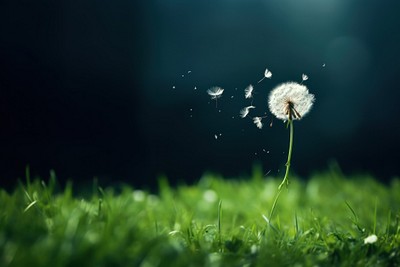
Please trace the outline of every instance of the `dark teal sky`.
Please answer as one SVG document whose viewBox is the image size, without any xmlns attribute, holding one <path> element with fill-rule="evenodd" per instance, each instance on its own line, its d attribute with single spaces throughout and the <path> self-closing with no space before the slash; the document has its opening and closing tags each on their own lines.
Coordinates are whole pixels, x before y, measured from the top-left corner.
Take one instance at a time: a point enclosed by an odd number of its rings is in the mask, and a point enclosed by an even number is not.
<svg viewBox="0 0 400 267">
<path fill-rule="evenodd" d="M 191 182 L 197 180 L 206 171 L 214 171 L 232 177 L 249 174 L 254 163 L 261 163 L 266 172 L 278 176 L 286 159 L 288 134 L 283 124 L 275 119 L 272 128 L 268 126 L 272 116 L 267 113 L 266 126 L 260 131 L 248 120 L 239 118 L 239 110 L 250 103 L 243 96 L 243 90 L 250 83 L 255 84 L 254 112 L 261 115 L 267 112 L 267 97 L 270 90 L 279 83 L 291 80 L 300 82 L 302 72 L 310 77 L 305 83 L 316 97 L 316 103 L 309 115 L 295 125 L 295 140 L 292 166 L 295 172 L 305 177 L 316 170 L 325 170 L 330 160 L 336 160 L 346 173 L 369 172 L 384 180 L 398 174 L 397 152 L 400 148 L 398 140 L 400 129 L 396 118 L 400 111 L 398 78 L 400 37 L 398 14 L 400 7 L 397 1 L 347 0 L 258 0 L 190 1 L 162 0 L 156 1 L 82 1 L 75 3 L 64 1 L 3 1 L 0 5 L 0 176 L 1 184 L 10 184 L 23 175 L 25 166 L 30 164 L 32 173 L 46 177 L 50 168 L 55 170 L 60 179 L 89 180 L 96 176 L 105 182 L 124 181 L 137 185 L 153 185 L 158 174 L 166 174 L 170 179 Z M 205 92 L 212 86 L 221 86 L 225 91 L 216 108 Z M 267 66 L 273 72 L 272 79 L 257 84 Z"/>
</svg>

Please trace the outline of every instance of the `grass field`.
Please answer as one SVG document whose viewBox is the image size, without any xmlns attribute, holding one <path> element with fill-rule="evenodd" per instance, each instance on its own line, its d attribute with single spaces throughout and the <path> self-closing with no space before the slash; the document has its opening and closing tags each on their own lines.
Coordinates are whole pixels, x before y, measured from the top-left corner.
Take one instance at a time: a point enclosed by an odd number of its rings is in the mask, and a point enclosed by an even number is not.
<svg viewBox="0 0 400 267">
<path fill-rule="evenodd" d="M 173 188 L 168 185 L 167 179 L 160 179 L 158 194 L 152 194 L 126 186 L 115 188 L 101 188 L 96 185 L 84 194 L 75 192 L 77 185 L 68 185 L 60 190 L 54 174 L 45 182 L 38 180 L 22 182 L 12 193 L 0 190 L 0 266 L 225 266 L 400 266 L 400 179 L 393 179 L 389 185 L 384 185 L 367 176 L 344 177 L 338 168 L 323 173 L 317 174 L 304 181 L 291 177 L 289 188 L 283 190 L 272 218 L 268 217 L 281 178 L 265 177 L 257 168 L 249 179 L 226 179 L 213 175 L 206 175 L 195 185 L 183 185 Z M 372 236 L 377 235 L 376 242 Z"/>
</svg>

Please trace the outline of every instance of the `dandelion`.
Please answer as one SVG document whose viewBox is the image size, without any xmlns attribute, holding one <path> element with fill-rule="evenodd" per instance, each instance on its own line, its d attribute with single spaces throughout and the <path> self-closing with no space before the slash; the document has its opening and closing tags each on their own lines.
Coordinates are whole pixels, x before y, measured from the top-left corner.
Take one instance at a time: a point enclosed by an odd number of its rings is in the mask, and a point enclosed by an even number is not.
<svg viewBox="0 0 400 267">
<path fill-rule="evenodd" d="M 216 100 L 216 107 L 217 105 L 217 99 L 221 97 L 224 91 L 225 90 L 220 87 L 213 87 L 207 90 L 208 95 L 210 95 L 212 100 Z"/>
<path fill-rule="evenodd" d="M 263 126 L 262 121 L 262 117 L 254 117 L 253 119 L 253 123 L 256 124 L 257 128 L 262 129 Z"/>
<path fill-rule="evenodd" d="M 308 81 L 308 76 L 307 75 L 303 73 L 302 76 L 302 82 L 306 81 L 307 79 Z"/>
<path fill-rule="evenodd" d="M 306 86 L 293 82 L 287 82 L 279 85 L 274 89 L 270 93 L 268 102 L 271 113 L 275 115 L 279 119 L 286 121 L 299 120 L 310 111 L 314 101 L 314 95 L 310 94 Z"/>
<path fill-rule="evenodd" d="M 249 113 L 251 108 L 252 109 L 256 107 L 254 106 L 246 106 L 248 107 L 244 107 L 241 111 L 240 109 L 240 114 L 241 118 L 245 118 Z"/>
<path fill-rule="evenodd" d="M 278 191 L 273 203 L 270 214 L 270 219 L 271 219 L 277 203 L 282 188 L 285 183 L 287 187 L 289 183 L 288 177 L 291 161 L 293 142 L 293 120 L 299 120 L 310 111 L 311 108 L 315 99 L 313 94 L 309 94 L 308 88 L 304 85 L 293 82 L 287 82 L 279 85 L 272 90 L 270 94 L 268 103 L 271 113 L 279 119 L 286 121 L 290 131 L 289 136 L 289 149 L 287 158 L 285 175 L 281 183 L 278 188 Z"/>
<path fill-rule="evenodd" d="M 254 89 L 252 85 L 250 84 L 245 90 L 245 97 L 246 99 L 251 98 L 253 97 L 252 92 L 253 94 L 253 89 Z"/>
<path fill-rule="evenodd" d="M 265 79 L 266 78 L 270 79 L 272 76 L 272 72 L 267 68 L 264 73 L 264 77 L 260 80 L 257 82 L 259 83 Z"/>
</svg>

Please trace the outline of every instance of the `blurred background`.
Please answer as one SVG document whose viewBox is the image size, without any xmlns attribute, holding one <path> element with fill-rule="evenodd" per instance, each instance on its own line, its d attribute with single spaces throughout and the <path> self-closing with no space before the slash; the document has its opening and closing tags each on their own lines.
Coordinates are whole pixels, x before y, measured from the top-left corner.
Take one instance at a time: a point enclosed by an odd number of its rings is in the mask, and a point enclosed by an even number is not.
<svg viewBox="0 0 400 267">
<path fill-rule="evenodd" d="M 125 182 L 137 187 L 153 187 L 160 175 L 166 175 L 172 183 L 197 181 L 205 172 L 212 171 L 227 177 L 250 176 L 253 166 L 259 164 L 267 175 L 283 175 L 288 145 L 288 132 L 282 122 L 271 118 L 267 105 L 268 93 L 278 84 L 287 81 L 301 82 L 303 72 L 310 77 L 305 83 L 316 98 L 313 110 L 295 125 L 294 148 L 292 163 L 293 172 L 305 178 L 314 172 L 326 170 L 330 161 L 335 160 L 345 173 L 371 173 L 384 182 L 398 174 L 398 159 L 400 126 L 398 122 L 400 89 L 398 83 L 400 60 L 399 2 L 387 0 L 212 0 L 196 1 L 182 0 L 116 1 L 30 1 L 15 0 L 0 2 L 0 183 L 2 187 L 12 187 L 23 175 L 28 164 L 32 174 L 47 178 L 53 168 L 61 181 L 91 182 L 96 176 L 102 184 Z M 253 109 L 249 116 L 266 116 L 262 130 L 256 128 L 250 118 L 239 118 L 239 110 L 252 102 L 244 97 L 244 89 L 250 84 L 254 85 Z M 224 87 L 224 93 L 217 103 L 205 93 L 212 86 Z M 267 67 L 273 73 L 272 78 L 258 83 Z"/>
</svg>

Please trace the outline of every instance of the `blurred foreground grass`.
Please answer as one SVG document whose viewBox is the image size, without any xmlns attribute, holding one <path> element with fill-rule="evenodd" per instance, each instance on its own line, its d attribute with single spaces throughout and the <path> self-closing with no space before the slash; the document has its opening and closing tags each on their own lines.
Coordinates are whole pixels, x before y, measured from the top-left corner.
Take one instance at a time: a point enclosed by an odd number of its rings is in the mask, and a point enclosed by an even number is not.
<svg viewBox="0 0 400 267">
<path fill-rule="evenodd" d="M 96 189 L 87 197 L 77 197 L 70 185 L 57 193 L 54 175 L 45 183 L 38 180 L 21 185 L 11 193 L 0 189 L 0 266 L 311 266 L 400 266 L 400 179 L 393 179 L 389 185 L 382 185 L 370 177 L 344 177 L 338 170 L 312 176 L 306 183 L 292 177 L 290 187 L 282 193 L 274 216 L 268 224 L 267 219 L 280 178 L 264 178 L 261 171 L 255 171 L 252 178 L 245 180 L 227 180 L 211 175 L 205 175 L 196 185 L 171 188 L 165 179 L 160 179 L 159 194 L 151 194 L 126 186 L 117 192 L 112 188 Z M 373 234 L 379 238 L 372 244 L 365 243 L 365 238 Z"/>
</svg>

